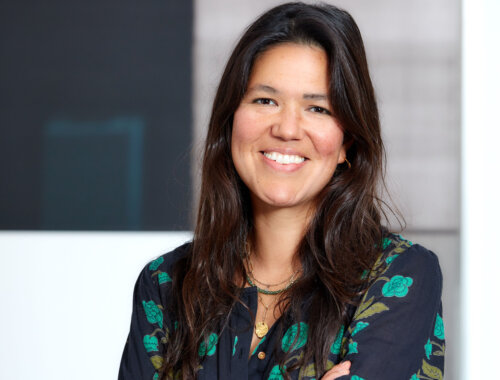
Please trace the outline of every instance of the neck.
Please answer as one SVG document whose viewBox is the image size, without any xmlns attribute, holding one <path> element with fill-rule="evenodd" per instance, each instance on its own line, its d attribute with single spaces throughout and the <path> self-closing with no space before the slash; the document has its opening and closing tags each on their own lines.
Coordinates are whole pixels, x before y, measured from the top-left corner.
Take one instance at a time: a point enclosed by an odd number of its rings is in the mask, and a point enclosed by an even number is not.
<svg viewBox="0 0 500 380">
<path fill-rule="evenodd" d="M 298 246 L 304 235 L 309 218 L 306 210 L 299 211 L 293 208 L 272 208 L 266 206 L 262 207 L 253 207 L 254 217 L 254 232 L 252 250 L 252 262 L 255 273 L 258 275 L 260 281 L 284 278 L 297 270 L 300 266 L 296 253 Z"/>
</svg>

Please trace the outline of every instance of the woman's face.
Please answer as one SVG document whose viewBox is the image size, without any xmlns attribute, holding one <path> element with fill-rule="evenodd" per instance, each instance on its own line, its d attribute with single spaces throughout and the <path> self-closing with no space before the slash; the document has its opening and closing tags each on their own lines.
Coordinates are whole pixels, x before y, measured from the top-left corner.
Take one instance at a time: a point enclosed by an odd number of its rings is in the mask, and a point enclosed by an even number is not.
<svg viewBox="0 0 500 380">
<path fill-rule="evenodd" d="M 328 96 L 327 56 L 320 47 L 291 43 L 284 43 L 272 47 L 261 54 L 255 61 L 249 80 L 247 91 L 234 115 L 231 148 L 232 158 L 237 172 L 250 191 L 252 199 L 253 206 L 266 205 L 277 207 L 297 207 L 309 210 L 318 194 L 330 180 L 338 163 L 343 163 L 346 154 L 343 142 L 343 131 L 333 116 L 333 111 Z"/>
</svg>

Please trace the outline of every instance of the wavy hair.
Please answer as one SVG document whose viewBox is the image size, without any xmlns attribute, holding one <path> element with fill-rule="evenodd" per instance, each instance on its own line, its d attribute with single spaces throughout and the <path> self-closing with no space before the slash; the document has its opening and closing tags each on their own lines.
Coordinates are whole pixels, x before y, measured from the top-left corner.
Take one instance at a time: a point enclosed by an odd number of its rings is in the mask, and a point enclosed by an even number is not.
<svg viewBox="0 0 500 380">
<path fill-rule="evenodd" d="M 181 371 L 183 379 L 195 379 L 200 362 L 198 348 L 211 332 L 224 330 L 231 311 L 240 300 L 240 293 L 245 284 L 245 245 L 252 232 L 253 221 L 249 192 L 236 171 L 231 158 L 231 140 L 233 116 L 245 93 L 252 66 L 257 56 L 277 44 L 294 43 L 322 47 L 328 58 L 329 96 L 334 116 L 343 128 L 350 168 L 340 165 L 318 198 L 318 205 L 297 251 L 302 264 L 303 276 L 282 298 L 279 304 L 285 314 L 277 331 L 283 335 L 284 320 L 297 321 L 307 317 L 309 343 L 304 346 L 304 355 L 293 365 L 283 366 L 289 355 L 276 349 L 277 357 L 288 379 L 290 371 L 314 361 L 318 379 L 324 373 L 331 344 L 340 325 L 346 321 L 348 309 L 364 286 L 360 277 L 363 270 L 369 269 L 380 252 L 384 231 L 381 225 L 383 206 L 378 192 L 383 181 L 384 152 L 377 106 L 367 64 L 363 42 L 357 25 L 347 12 L 331 5 L 309 5 L 302 3 L 287 3 L 269 10 L 249 26 L 235 47 L 224 71 L 215 97 L 204 150 L 200 199 L 193 241 L 189 254 L 177 264 L 174 273 L 172 307 L 179 322 L 177 330 L 172 333 L 164 358 L 164 372 L 168 378 Z M 307 315 L 303 315 L 303 303 L 309 304 Z"/>
</svg>

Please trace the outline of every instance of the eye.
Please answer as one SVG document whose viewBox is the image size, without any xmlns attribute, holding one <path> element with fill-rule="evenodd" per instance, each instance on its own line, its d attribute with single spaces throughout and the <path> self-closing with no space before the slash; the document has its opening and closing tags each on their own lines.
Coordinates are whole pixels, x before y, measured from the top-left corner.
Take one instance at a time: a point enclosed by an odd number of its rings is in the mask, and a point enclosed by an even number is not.
<svg viewBox="0 0 500 380">
<path fill-rule="evenodd" d="M 254 99 L 253 102 L 254 104 L 269 105 L 277 105 L 277 103 L 273 100 L 269 98 L 256 98 L 258 99 Z"/>
<path fill-rule="evenodd" d="M 309 108 L 309 110 L 315 113 L 326 114 L 324 115 L 329 115 L 333 114 L 327 109 L 319 106 L 313 106 Z"/>
</svg>

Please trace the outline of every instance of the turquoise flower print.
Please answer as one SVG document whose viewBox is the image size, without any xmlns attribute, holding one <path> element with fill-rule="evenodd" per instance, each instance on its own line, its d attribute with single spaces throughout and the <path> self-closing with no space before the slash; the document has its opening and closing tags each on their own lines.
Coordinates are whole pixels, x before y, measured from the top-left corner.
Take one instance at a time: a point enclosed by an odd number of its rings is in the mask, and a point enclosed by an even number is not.
<svg viewBox="0 0 500 380">
<path fill-rule="evenodd" d="M 396 254 L 392 256 L 386 258 L 386 260 L 385 260 L 387 264 L 393 263 L 391 262 L 395 260 L 393 259 L 396 259 L 399 255 L 400 254 Z"/>
<path fill-rule="evenodd" d="M 213 356 L 216 351 L 216 346 L 218 341 L 218 337 L 217 334 L 213 333 L 209 335 L 208 343 L 204 341 L 200 343 L 199 350 L 198 352 L 200 357 L 207 356 Z"/>
<path fill-rule="evenodd" d="M 348 354 L 351 354 L 358 353 L 358 351 L 357 347 L 358 343 L 356 342 L 350 342 L 348 346 Z"/>
<path fill-rule="evenodd" d="M 382 246 L 382 249 L 385 250 L 392 242 L 392 240 L 388 238 L 384 238 Z"/>
<path fill-rule="evenodd" d="M 384 285 L 382 289 L 382 294 L 386 297 L 392 297 L 394 296 L 399 297 L 405 297 L 408 292 L 408 288 L 413 284 L 413 279 L 409 277 L 404 277 L 400 275 L 396 275 L 391 278 L 391 280 Z"/>
<path fill-rule="evenodd" d="M 234 356 L 236 351 L 236 347 L 238 340 L 238 336 L 235 336 L 233 347 L 232 355 Z"/>
<path fill-rule="evenodd" d="M 168 282 L 171 282 L 172 280 L 170 276 L 168 274 L 164 272 L 160 272 L 158 275 L 158 279 L 160 285 L 161 284 Z"/>
<path fill-rule="evenodd" d="M 414 245 L 413 244 L 413 242 L 409 240 L 406 240 L 400 233 L 398 236 L 400 240 L 404 241 L 410 246 Z"/>
<path fill-rule="evenodd" d="M 282 380 L 284 379 L 283 375 L 283 371 L 280 369 L 279 365 L 275 365 L 272 369 L 269 375 L 268 380 Z"/>
<path fill-rule="evenodd" d="M 417 374 L 413 374 L 411 378 L 409 379 L 412 380 L 419 380 Z"/>
<path fill-rule="evenodd" d="M 431 353 L 432 355 L 432 345 L 430 341 L 430 339 L 428 339 L 428 340 L 424 347 L 425 349 L 426 356 L 429 361 L 430 358 Z"/>
<path fill-rule="evenodd" d="M 434 330 L 434 334 L 438 339 L 443 340 L 445 339 L 445 336 L 444 325 L 442 317 L 438 314 L 437 313 L 435 326 Z"/>
<path fill-rule="evenodd" d="M 355 375 L 351 377 L 351 380 L 366 380 L 362 378 L 356 375 Z"/>
<path fill-rule="evenodd" d="M 149 268 L 152 271 L 156 271 L 160 265 L 164 262 L 164 258 L 160 256 L 161 257 L 159 257 L 150 263 Z"/>
<path fill-rule="evenodd" d="M 159 328 L 163 328 L 163 316 L 162 312 L 154 302 L 155 301 L 147 301 L 149 302 L 142 301 L 143 306 L 148 322 L 152 324 L 156 323 L 161 327 Z"/>
<path fill-rule="evenodd" d="M 143 342 L 147 352 L 158 351 L 158 340 L 155 336 L 145 335 L 143 339 Z"/>
<path fill-rule="evenodd" d="M 344 331 L 344 326 L 342 325 L 339 330 L 336 336 L 335 340 L 330 349 L 331 353 L 334 354 L 338 354 L 340 353 L 341 345 L 342 340 Z"/>
<path fill-rule="evenodd" d="M 267 336 L 264 336 L 257 345 L 252 352 L 251 355 L 252 357 L 258 350 L 258 349 L 263 342 L 265 341 L 266 337 Z"/>
<path fill-rule="evenodd" d="M 292 351 L 302 347 L 306 344 L 307 340 L 308 325 L 304 322 L 300 322 L 300 333 L 297 338 L 297 333 L 299 328 L 299 324 L 295 324 L 290 327 L 285 334 L 282 340 L 282 350 L 287 353 L 290 349 L 290 347 Z M 293 345 L 292 349 L 291 346 L 294 342 L 294 347 Z"/>
<path fill-rule="evenodd" d="M 174 321 L 174 330 L 177 330 L 178 326 L 178 321 Z"/>
<path fill-rule="evenodd" d="M 351 335 L 353 336 L 359 332 L 360 331 L 367 327 L 370 324 L 367 322 L 358 322 L 355 327 Z"/>
<path fill-rule="evenodd" d="M 157 374 L 156 371 L 153 377 L 153 380 L 158 380 L 159 378 L 158 372 Z"/>
</svg>

